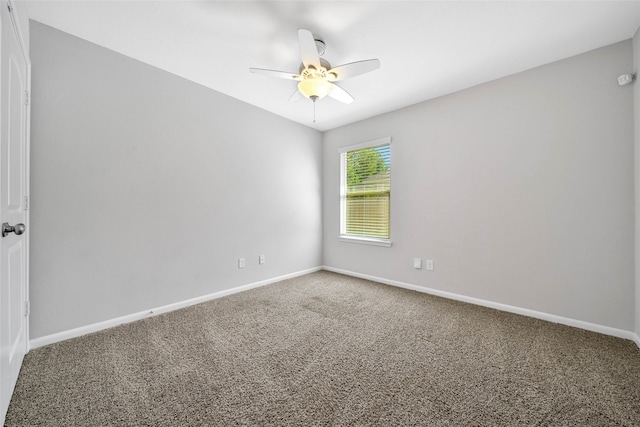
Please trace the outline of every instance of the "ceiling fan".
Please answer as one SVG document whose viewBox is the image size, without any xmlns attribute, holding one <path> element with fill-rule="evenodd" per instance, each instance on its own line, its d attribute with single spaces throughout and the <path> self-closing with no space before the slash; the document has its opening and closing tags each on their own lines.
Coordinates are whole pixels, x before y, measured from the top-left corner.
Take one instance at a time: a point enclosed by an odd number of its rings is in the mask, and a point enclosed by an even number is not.
<svg viewBox="0 0 640 427">
<path fill-rule="evenodd" d="M 293 101 L 300 99 L 302 95 L 314 102 L 327 96 L 348 104 L 354 101 L 353 97 L 334 82 L 359 75 L 380 68 L 380 61 L 376 59 L 363 60 L 338 66 L 332 68 L 328 61 L 320 57 L 325 51 L 325 45 L 323 41 L 315 38 L 309 30 L 299 28 L 298 37 L 302 61 L 298 74 L 280 71 L 256 68 L 250 68 L 250 72 L 298 81 L 298 89 L 288 100 Z"/>
</svg>

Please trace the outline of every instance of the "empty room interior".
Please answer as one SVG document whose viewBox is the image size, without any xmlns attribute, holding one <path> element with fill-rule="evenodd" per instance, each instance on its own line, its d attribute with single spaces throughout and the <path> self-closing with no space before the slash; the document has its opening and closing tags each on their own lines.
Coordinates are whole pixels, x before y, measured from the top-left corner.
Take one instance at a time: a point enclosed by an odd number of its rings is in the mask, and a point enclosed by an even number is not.
<svg viewBox="0 0 640 427">
<path fill-rule="evenodd" d="M 2 1 L 0 90 L 2 262 L 0 266 L 1 418 L 6 426 L 414 425 L 640 425 L 640 82 L 640 1 L 344 1 Z"/>
</svg>

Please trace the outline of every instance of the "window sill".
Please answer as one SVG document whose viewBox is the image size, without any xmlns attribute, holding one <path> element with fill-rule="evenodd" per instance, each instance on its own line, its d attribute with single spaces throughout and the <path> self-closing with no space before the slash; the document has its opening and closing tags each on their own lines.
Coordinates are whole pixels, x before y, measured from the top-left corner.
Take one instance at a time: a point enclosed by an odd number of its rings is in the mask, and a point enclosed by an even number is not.
<svg viewBox="0 0 640 427">
<path fill-rule="evenodd" d="M 369 245 L 385 247 L 391 247 L 392 245 L 391 240 L 387 239 L 371 238 L 354 236 L 340 235 L 337 239 L 342 242 L 362 244 Z"/>
</svg>

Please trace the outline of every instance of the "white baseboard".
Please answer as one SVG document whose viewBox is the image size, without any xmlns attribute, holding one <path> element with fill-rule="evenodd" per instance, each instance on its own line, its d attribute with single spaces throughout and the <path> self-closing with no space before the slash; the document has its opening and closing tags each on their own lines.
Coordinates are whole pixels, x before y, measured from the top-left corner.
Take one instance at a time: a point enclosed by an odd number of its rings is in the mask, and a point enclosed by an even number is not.
<svg viewBox="0 0 640 427">
<path fill-rule="evenodd" d="M 640 335 L 638 333 L 634 333 L 633 336 L 632 340 L 635 342 L 639 349 L 640 349 Z"/>
<path fill-rule="evenodd" d="M 327 266 L 323 266 L 324 270 L 368 280 L 384 284 L 416 291 L 454 300 L 460 301 L 512 313 L 526 316 L 595 332 L 616 337 L 632 340 L 640 347 L 640 337 L 636 333 L 629 331 L 591 323 L 542 312 L 476 298 L 406 283 L 335 268 Z"/>
<path fill-rule="evenodd" d="M 80 336 L 99 331 L 127 323 L 194 305 L 236 293 L 267 285 L 284 280 L 300 276 L 322 270 L 322 266 L 300 271 L 245 285 L 182 301 L 151 309 L 96 323 L 30 340 L 30 349 L 34 349 L 40 347 Z"/>
</svg>

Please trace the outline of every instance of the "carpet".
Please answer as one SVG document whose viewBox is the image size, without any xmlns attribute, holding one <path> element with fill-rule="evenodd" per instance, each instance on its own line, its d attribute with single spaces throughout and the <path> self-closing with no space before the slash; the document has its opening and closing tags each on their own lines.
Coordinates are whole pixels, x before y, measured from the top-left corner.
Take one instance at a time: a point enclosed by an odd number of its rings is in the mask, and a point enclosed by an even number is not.
<svg viewBox="0 0 640 427">
<path fill-rule="evenodd" d="M 316 426 L 414 425 L 427 426 L 640 426 L 640 351 L 633 342 L 565 326 L 332 273 L 321 271 L 33 350 L 27 354 L 6 419 L 6 426 Z"/>
</svg>

